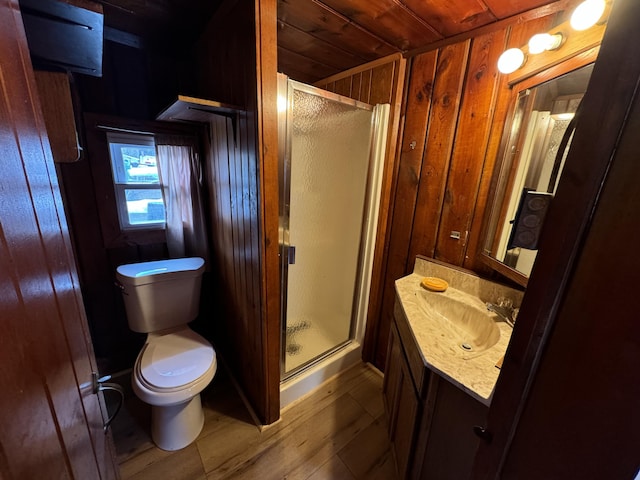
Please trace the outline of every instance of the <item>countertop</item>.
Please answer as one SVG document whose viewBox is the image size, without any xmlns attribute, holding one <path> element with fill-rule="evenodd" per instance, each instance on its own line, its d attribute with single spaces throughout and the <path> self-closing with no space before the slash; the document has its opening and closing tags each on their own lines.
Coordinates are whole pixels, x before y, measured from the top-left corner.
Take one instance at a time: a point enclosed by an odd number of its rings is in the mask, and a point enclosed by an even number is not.
<svg viewBox="0 0 640 480">
<path fill-rule="evenodd" d="M 498 297 L 510 298 L 517 307 L 522 300 L 522 292 L 480 278 L 471 273 L 418 257 L 413 273 L 396 281 L 396 291 L 398 299 L 426 367 L 457 386 L 482 403 L 489 406 L 500 371 L 495 365 L 505 354 L 513 329 L 503 321 L 496 321 L 501 336 L 495 345 L 481 352 L 467 352 L 458 346 L 439 340 L 442 330 L 438 324 L 420 304 L 416 295 L 422 288 L 419 284 L 425 276 L 436 276 L 447 280 L 450 286 L 442 295 L 463 296 L 478 304 L 481 309 L 487 301 L 497 301 Z"/>
</svg>

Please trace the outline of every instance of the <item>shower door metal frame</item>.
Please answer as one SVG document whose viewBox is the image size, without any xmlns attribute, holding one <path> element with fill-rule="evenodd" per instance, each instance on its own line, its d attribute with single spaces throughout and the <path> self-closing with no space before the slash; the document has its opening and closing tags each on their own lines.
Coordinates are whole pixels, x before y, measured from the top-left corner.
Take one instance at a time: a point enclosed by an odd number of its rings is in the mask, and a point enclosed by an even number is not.
<svg viewBox="0 0 640 480">
<path fill-rule="evenodd" d="M 291 378 L 312 365 L 321 361 L 328 356 L 347 345 L 353 340 L 356 326 L 353 318 L 357 314 L 356 304 L 359 295 L 354 295 L 350 324 L 349 338 L 341 343 L 285 374 L 286 348 L 287 297 L 288 287 L 288 270 L 290 255 L 295 256 L 295 246 L 290 245 L 289 227 L 290 209 L 290 181 L 292 140 L 293 96 L 294 89 L 313 95 L 365 110 L 373 112 L 374 106 L 290 79 L 286 75 L 278 73 L 278 151 L 279 163 L 278 167 L 279 175 L 279 242 L 281 293 L 281 313 L 280 317 L 281 327 L 280 331 L 283 342 L 280 351 L 280 369 L 281 381 Z M 365 210 L 363 214 L 361 229 L 363 233 L 367 218 L 366 209 L 370 194 L 370 181 L 372 166 L 370 157 L 367 169 L 367 181 L 365 189 Z M 361 269 L 358 268 L 354 291 L 358 293 L 361 280 Z M 362 239 L 361 241 L 358 264 L 361 265 L 362 249 Z M 369 146 L 371 155 L 371 151 L 374 135 L 373 134 Z M 373 115 L 371 128 L 373 129 L 375 115 Z"/>
</svg>

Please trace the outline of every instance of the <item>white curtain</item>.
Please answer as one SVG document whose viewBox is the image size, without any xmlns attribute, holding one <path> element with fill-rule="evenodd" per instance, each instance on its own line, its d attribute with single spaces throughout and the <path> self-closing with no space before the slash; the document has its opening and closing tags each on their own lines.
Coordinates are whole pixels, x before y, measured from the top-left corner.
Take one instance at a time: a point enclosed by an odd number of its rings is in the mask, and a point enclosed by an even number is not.
<svg viewBox="0 0 640 480">
<path fill-rule="evenodd" d="M 170 258 L 178 258 L 187 256 L 200 256 L 208 263 L 208 252 L 205 221 L 202 199 L 202 170 L 197 151 L 195 138 L 174 136 L 163 136 L 157 135 L 156 140 L 157 156 L 161 181 L 163 188 L 166 216 L 166 232 L 168 249 Z"/>
</svg>

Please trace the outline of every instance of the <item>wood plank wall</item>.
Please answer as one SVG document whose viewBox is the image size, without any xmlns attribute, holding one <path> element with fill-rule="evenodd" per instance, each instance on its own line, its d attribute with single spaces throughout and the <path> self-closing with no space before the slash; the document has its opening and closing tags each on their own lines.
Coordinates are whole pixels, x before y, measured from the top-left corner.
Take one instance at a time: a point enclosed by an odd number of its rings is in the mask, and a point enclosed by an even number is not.
<svg viewBox="0 0 640 480">
<path fill-rule="evenodd" d="M 370 292 L 370 298 L 363 356 L 367 361 L 372 357 L 377 331 L 377 319 L 381 305 L 384 261 L 389 232 L 389 213 L 392 207 L 394 185 L 397 169 L 397 148 L 401 122 L 401 110 L 406 70 L 406 60 L 398 53 L 324 79 L 314 84 L 319 87 L 372 105 L 387 103 L 391 104 L 389 133 L 382 184 L 380 206 Z"/>
<path fill-rule="evenodd" d="M 2 195 L 0 206 L 0 443 L 0 478 L 8 480 L 27 478 L 87 478 L 116 479 L 118 475 L 110 432 L 104 433 L 102 429 L 104 401 L 79 384 L 90 385 L 92 371 L 96 371 L 69 234 L 31 62 L 18 2 L 11 0 L 0 3 L 0 128 L 0 191 Z"/>
<path fill-rule="evenodd" d="M 524 45 L 532 34 L 545 31 L 555 23 L 555 14 L 488 31 L 483 30 L 480 35 L 419 54 L 411 58 L 398 147 L 396 186 L 389 204 L 393 207 L 389 214 L 390 233 L 384 249 L 384 264 L 379 309 L 370 312 L 366 352 L 372 352 L 367 359 L 383 369 L 395 296 L 394 281 L 412 271 L 416 254 L 420 254 L 473 270 L 485 275 L 493 275 L 476 259 L 491 179 L 511 92 L 504 76 L 499 75 L 496 66 L 498 57 L 506 48 Z"/>
<path fill-rule="evenodd" d="M 278 225 L 277 152 L 272 136 L 277 133 L 276 110 L 276 49 L 270 53 L 263 48 L 275 39 L 275 1 L 238 2 L 231 0 L 223 4 L 208 25 L 196 48 L 199 83 L 197 96 L 240 106 L 244 109 L 234 119 L 213 115 L 210 124 L 210 145 L 205 163 L 210 212 L 211 267 L 215 281 L 203 294 L 216 299 L 208 319 L 214 332 L 212 340 L 244 392 L 260 421 L 268 425 L 279 417 L 280 341 L 278 251 Z M 273 109 L 260 105 L 260 99 L 270 94 L 275 96 L 264 99 L 265 104 L 273 103 Z"/>
</svg>

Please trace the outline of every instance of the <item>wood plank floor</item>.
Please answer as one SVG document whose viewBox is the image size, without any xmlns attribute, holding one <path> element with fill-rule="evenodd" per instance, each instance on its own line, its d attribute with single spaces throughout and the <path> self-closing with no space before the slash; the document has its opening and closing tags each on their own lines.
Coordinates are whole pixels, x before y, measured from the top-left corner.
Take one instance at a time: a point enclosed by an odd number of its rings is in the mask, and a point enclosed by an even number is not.
<svg viewBox="0 0 640 480">
<path fill-rule="evenodd" d="M 147 480 L 279 479 L 338 480 L 368 479 L 393 480 L 397 479 L 388 441 L 382 399 L 382 376 L 376 369 L 364 364 L 360 364 L 333 378 L 305 397 L 286 408 L 278 422 L 261 430 L 255 425 L 227 376 L 220 368 L 212 383 L 202 394 L 206 424 L 196 442 L 178 452 L 165 452 L 155 447 L 148 434 L 151 408 L 130 395 L 121 412 L 112 425 L 122 479 Z"/>
</svg>

